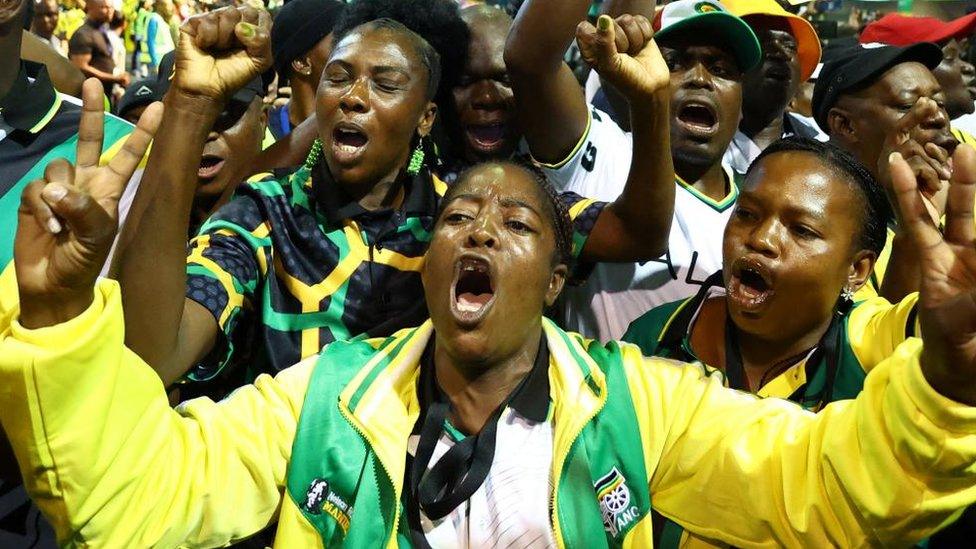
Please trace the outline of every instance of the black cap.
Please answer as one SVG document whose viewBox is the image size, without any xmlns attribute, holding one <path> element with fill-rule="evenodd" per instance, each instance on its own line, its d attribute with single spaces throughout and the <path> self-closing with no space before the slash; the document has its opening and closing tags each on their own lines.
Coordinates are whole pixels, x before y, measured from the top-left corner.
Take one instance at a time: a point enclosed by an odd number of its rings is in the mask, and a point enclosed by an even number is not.
<svg viewBox="0 0 976 549">
<path fill-rule="evenodd" d="M 270 70 L 247 83 L 233 94 L 232 99 L 249 104 L 255 96 L 265 97 L 268 87 L 274 79 L 274 72 Z M 172 78 L 175 59 L 175 51 L 167 53 L 161 60 L 158 70 L 158 76 L 156 86 L 158 97 L 161 100 L 169 88 L 170 82 Z"/>
<path fill-rule="evenodd" d="M 292 61 L 310 50 L 332 32 L 345 4 L 337 0 L 294 0 L 285 4 L 274 18 L 271 34 L 271 43 L 274 69 L 281 75 L 285 74 L 288 67 Z"/>
<path fill-rule="evenodd" d="M 920 62 L 931 70 L 940 64 L 943 56 L 940 47 L 931 43 L 918 43 L 903 47 L 889 46 L 875 47 L 859 45 L 840 51 L 832 52 L 831 59 L 825 63 L 819 74 L 812 98 L 812 109 L 815 120 L 824 132 L 829 133 L 827 115 L 841 95 L 867 87 L 888 70 L 896 65 L 907 62 Z"/>
<path fill-rule="evenodd" d="M 134 80 L 126 89 L 124 94 L 116 106 L 115 113 L 118 117 L 123 117 L 128 110 L 140 106 L 147 105 L 163 98 L 156 88 L 157 84 L 155 79 Z"/>
</svg>

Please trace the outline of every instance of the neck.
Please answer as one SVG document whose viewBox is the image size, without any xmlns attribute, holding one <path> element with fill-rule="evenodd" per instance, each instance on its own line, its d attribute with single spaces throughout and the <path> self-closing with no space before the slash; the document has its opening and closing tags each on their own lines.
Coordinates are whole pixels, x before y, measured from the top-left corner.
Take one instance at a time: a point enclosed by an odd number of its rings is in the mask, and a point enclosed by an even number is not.
<svg viewBox="0 0 976 549">
<path fill-rule="evenodd" d="M 11 89 L 19 74 L 21 59 L 21 48 L 22 32 L 18 29 L 12 29 L 5 33 L 0 29 L 0 51 L 7 52 L 0 56 L 0 99 L 4 98 Z"/>
<path fill-rule="evenodd" d="M 777 140 L 782 136 L 784 129 L 784 113 L 780 111 L 771 115 L 758 119 L 744 117 L 740 124 L 739 129 L 762 149 L 764 149 L 773 142 Z"/>
<path fill-rule="evenodd" d="M 450 418 L 455 427 L 468 434 L 479 433 L 491 415 L 511 394 L 532 369 L 539 347 L 540 339 L 543 335 L 541 325 L 537 325 L 534 331 L 535 335 L 528 338 L 513 354 L 488 362 L 473 363 L 451 355 L 447 345 L 435 344 L 434 362 L 437 382 L 450 401 L 452 408 Z"/>
<path fill-rule="evenodd" d="M 675 173 L 689 185 L 713 200 L 718 201 L 722 200 L 728 194 L 728 184 L 724 170 L 720 161 L 705 167 L 681 164 L 675 159 Z"/>
<path fill-rule="evenodd" d="M 826 332 L 830 324 L 831 318 L 830 316 L 813 328 L 798 336 L 788 337 L 778 334 L 777 339 L 769 339 L 744 332 L 739 330 L 737 336 L 739 347 L 743 362 L 743 367 L 748 378 L 749 384 L 753 391 L 759 390 L 764 376 L 778 364 L 813 348 L 820 340 Z"/>
<path fill-rule="evenodd" d="M 297 126 L 313 115 L 315 102 L 315 89 L 306 82 L 297 78 L 292 80 L 292 94 L 288 105 L 289 111 L 289 121 L 293 128 Z"/>
</svg>

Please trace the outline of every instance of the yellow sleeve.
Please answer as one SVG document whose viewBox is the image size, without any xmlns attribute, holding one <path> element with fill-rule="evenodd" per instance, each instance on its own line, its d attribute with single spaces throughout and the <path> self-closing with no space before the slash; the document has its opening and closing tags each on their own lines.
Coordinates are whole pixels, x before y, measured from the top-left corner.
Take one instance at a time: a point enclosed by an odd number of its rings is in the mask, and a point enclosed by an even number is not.
<svg viewBox="0 0 976 549">
<path fill-rule="evenodd" d="M 627 346 L 625 359 L 645 449 L 654 509 L 696 535 L 744 547 L 857 547 L 869 545 L 907 546 L 952 519 L 954 514 L 976 499 L 976 409 L 943 398 L 926 383 L 918 363 L 922 341 L 912 337 L 868 376 L 863 392 L 854 400 L 834 402 L 816 415 L 782 399 L 765 399 L 726 389 L 717 378 L 703 379 L 700 370 L 660 359 L 643 359 L 635 347 Z"/>
<path fill-rule="evenodd" d="M 25 330 L 15 319 L 0 324 L 0 381 L 3 409 L 0 419 L 16 455 L 28 492 L 51 521 L 62 544 L 101 547 L 124 547 L 192 545 L 220 546 L 254 533 L 273 520 L 278 510 L 296 425 L 312 366 L 311 360 L 273 377 L 263 376 L 219 403 L 201 398 L 171 410 L 162 384 L 155 372 L 123 345 L 123 317 L 119 287 L 114 281 L 100 280 L 90 309 L 69 322 L 37 330 Z"/>
<path fill-rule="evenodd" d="M 918 336 L 916 308 L 918 292 L 907 295 L 900 303 L 892 304 L 882 297 L 876 297 L 857 304 L 851 311 L 848 321 L 848 339 L 854 354 L 867 373 L 892 354 L 897 347 L 908 338 Z"/>
</svg>

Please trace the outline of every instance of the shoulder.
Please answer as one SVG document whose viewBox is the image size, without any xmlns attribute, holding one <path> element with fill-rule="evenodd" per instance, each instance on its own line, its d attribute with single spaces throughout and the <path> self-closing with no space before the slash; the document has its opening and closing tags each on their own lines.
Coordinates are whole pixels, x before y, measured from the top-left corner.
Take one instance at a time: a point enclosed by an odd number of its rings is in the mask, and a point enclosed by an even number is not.
<svg viewBox="0 0 976 549">
<path fill-rule="evenodd" d="M 268 223 L 277 211 L 280 217 L 282 211 L 287 211 L 292 207 L 289 200 L 290 188 L 280 180 L 270 177 L 256 181 L 250 181 L 239 186 L 231 200 L 217 210 L 203 226 L 199 232 L 204 233 L 216 227 L 226 228 L 227 223 L 235 224 L 242 229 L 249 231 L 254 231 L 263 224 Z"/>
<path fill-rule="evenodd" d="M 632 322 L 622 339 L 627 342 L 633 343 L 639 346 L 645 353 L 649 354 L 654 352 L 662 335 L 670 326 L 672 320 L 676 315 L 693 298 L 689 298 L 662 304 L 643 314 Z"/>
</svg>

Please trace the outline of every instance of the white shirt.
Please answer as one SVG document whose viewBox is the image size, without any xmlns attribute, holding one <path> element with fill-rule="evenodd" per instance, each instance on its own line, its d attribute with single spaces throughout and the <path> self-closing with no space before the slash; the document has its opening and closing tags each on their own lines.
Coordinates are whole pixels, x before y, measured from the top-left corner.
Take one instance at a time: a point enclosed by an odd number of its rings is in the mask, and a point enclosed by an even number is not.
<svg viewBox="0 0 976 549">
<path fill-rule="evenodd" d="M 965 114 L 951 121 L 952 128 L 958 129 L 962 130 L 971 135 L 976 135 L 976 113 L 971 114 Z"/>
<path fill-rule="evenodd" d="M 763 150 L 750 138 L 741 131 L 737 130 L 722 160 L 738 174 L 745 174 L 751 164 Z M 786 113 L 784 132 L 781 137 L 788 137 L 796 135 L 801 137 L 808 136 L 823 142 L 829 141 L 829 137 L 819 129 L 815 122 L 808 118 L 792 113 Z"/>
<path fill-rule="evenodd" d="M 676 181 L 674 215 L 669 236 L 669 249 L 667 254 L 656 260 L 643 263 L 597 264 L 584 286 L 567 288 L 563 293 L 561 319 L 567 329 L 604 342 L 622 337 L 631 322 L 655 306 L 692 296 L 708 276 L 721 268 L 723 232 L 738 193 L 731 170 L 724 166 L 731 191 L 722 201 L 716 202 L 680 181 Z M 589 130 L 577 150 L 563 163 L 548 168 L 549 177 L 558 190 L 568 190 L 596 200 L 613 201 L 622 193 L 628 177 L 633 149 L 631 134 L 620 129 L 606 113 L 592 108 Z"/>
<path fill-rule="evenodd" d="M 488 548 L 539 549 L 556 547 L 555 535 L 550 521 L 549 500 L 552 489 L 553 428 L 551 421 L 537 422 L 524 418 L 509 406 L 500 415 L 497 426 L 495 453 L 489 472 L 484 482 L 469 499 L 446 516 L 436 521 L 430 521 L 421 511 L 421 521 L 427 541 L 433 549 L 462 548 Z M 452 446 L 460 440 L 459 433 L 442 432 L 433 453 L 429 467 L 433 467 Z M 419 435 L 412 435 L 408 440 L 408 452 L 415 456 Z"/>
</svg>

